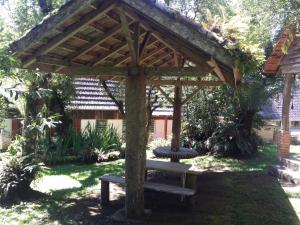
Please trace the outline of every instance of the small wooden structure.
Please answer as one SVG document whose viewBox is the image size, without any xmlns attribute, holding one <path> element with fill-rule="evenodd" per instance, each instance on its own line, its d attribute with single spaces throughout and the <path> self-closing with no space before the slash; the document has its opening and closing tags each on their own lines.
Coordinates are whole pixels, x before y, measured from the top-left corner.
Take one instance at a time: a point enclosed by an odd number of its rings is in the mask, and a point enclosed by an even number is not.
<svg viewBox="0 0 300 225">
<path fill-rule="evenodd" d="M 279 158 L 285 158 L 289 156 L 289 152 L 291 140 L 290 127 L 290 122 L 289 118 L 291 101 L 291 93 L 293 81 L 295 75 L 300 74 L 300 37 L 296 35 L 296 31 L 286 29 L 281 35 L 280 39 L 276 44 L 272 53 L 272 54 L 267 61 L 264 68 L 265 73 L 270 74 L 281 74 L 285 76 L 285 85 L 283 95 L 282 119 L 281 124 L 281 130 L 279 134 L 278 140 L 278 154 Z M 286 49 L 286 52 L 283 50 Z"/>
<path fill-rule="evenodd" d="M 144 212 L 144 197 L 143 193 L 145 164 L 146 112 L 145 95 L 146 85 L 153 85 L 157 86 L 172 85 L 179 87 L 183 85 L 193 86 L 197 89 L 209 86 L 215 86 L 226 83 L 233 85 L 240 81 L 240 77 L 233 58 L 223 46 L 226 41 L 212 32 L 182 16 L 177 12 L 153 0 L 70 0 L 57 11 L 45 19 L 19 40 L 11 45 L 16 57 L 20 59 L 22 68 L 44 72 L 53 72 L 75 76 L 94 76 L 104 80 L 126 80 L 125 102 L 126 112 L 126 215 L 131 218 L 140 218 Z M 179 109 L 176 113 L 174 129 L 180 129 L 180 114 Z M 215 80 L 206 80 L 202 78 L 209 74 L 215 75 Z M 176 93 L 181 93 L 178 87 Z M 176 94 L 177 98 L 181 95 Z"/>
</svg>

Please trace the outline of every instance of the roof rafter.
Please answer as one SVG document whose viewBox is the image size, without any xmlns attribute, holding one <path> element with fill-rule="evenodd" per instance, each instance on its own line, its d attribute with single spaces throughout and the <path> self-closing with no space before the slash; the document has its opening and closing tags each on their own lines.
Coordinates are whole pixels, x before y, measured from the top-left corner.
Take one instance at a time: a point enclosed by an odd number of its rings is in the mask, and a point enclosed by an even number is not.
<svg viewBox="0 0 300 225">
<path fill-rule="evenodd" d="M 96 46 L 102 43 L 112 36 L 117 33 L 121 30 L 121 25 L 117 25 L 117 26 L 100 35 L 91 42 L 85 45 L 84 46 L 80 51 L 75 53 L 71 55 L 65 60 L 70 61 L 71 61 L 75 59 L 80 56 L 85 54 L 91 50 Z"/>
<path fill-rule="evenodd" d="M 75 23 L 66 29 L 64 33 L 59 34 L 52 39 L 45 45 L 41 47 L 31 56 L 24 61 L 22 63 L 23 67 L 25 68 L 29 66 L 35 62 L 37 57 L 47 53 L 49 52 L 64 42 L 71 37 L 81 29 L 87 24 L 92 22 L 96 20 L 100 17 L 104 15 L 113 8 L 115 7 L 114 1 L 108 1 L 110 2 L 105 1 L 99 8 L 86 15 L 77 23 Z"/>
</svg>

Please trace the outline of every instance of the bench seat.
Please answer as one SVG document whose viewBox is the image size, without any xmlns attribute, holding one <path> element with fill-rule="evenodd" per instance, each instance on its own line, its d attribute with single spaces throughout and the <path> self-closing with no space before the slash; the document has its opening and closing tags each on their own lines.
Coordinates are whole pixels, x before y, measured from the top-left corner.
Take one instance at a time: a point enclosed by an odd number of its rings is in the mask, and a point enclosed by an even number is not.
<svg viewBox="0 0 300 225">
<path fill-rule="evenodd" d="M 195 190 L 187 188 L 176 186 L 164 184 L 149 182 L 146 181 L 144 184 L 144 188 L 149 190 L 153 190 L 155 191 L 168 193 L 175 194 L 183 196 L 192 196 L 196 194 Z M 112 183 L 117 184 L 124 187 L 126 186 L 125 178 L 117 176 L 105 175 L 104 175 L 100 177 L 101 183 L 101 202 L 103 206 L 109 202 L 109 183 Z"/>
</svg>

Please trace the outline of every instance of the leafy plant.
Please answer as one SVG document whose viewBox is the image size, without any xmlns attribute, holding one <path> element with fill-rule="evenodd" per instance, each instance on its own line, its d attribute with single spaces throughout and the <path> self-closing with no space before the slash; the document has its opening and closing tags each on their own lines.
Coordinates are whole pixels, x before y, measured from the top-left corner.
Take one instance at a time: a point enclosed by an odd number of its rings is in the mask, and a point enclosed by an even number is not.
<svg viewBox="0 0 300 225">
<path fill-rule="evenodd" d="M 10 155 L 14 156 L 18 154 L 20 155 L 22 154 L 22 150 L 24 146 L 26 140 L 25 139 L 23 136 L 18 135 L 14 138 L 16 139 L 8 146 L 8 151 L 10 154 Z"/>
</svg>

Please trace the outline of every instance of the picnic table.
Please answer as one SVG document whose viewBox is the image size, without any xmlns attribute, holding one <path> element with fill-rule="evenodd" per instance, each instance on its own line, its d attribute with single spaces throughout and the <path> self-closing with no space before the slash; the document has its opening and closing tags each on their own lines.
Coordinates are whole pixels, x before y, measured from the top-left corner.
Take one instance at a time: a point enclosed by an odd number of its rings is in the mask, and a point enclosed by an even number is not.
<svg viewBox="0 0 300 225">
<path fill-rule="evenodd" d="M 160 161 L 154 160 L 146 160 L 146 170 L 145 172 L 146 176 L 145 176 L 147 179 L 147 174 L 148 170 L 154 170 L 171 173 L 179 174 L 181 177 L 181 183 L 182 187 L 185 187 L 186 185 L 186 175 L 192 166 L 193 165 L 173 162 Z"/>
<path fill-rule="evenodd" d="M 144 185 L 144 188 L 147 189 L 162 192 L 174 194 L 181 195 L 182 202 L 186 196 L 189 203 L 189 201 L 192 196 L 196 194 L 197 175 L 200 174 L 196 171 L 191 170 L 192 165 L 172 162 L 159 161 L 153 160 L 146 160 L 145 174 L 146 175 L 148 170 L 154 170 L 171 173 L 179 174 L 181 177 L 181 183 L 182 187 L 166 184 L 150 182 L 145 180 Z M 109 203 L 109 183 L 117 184 L 121 186 L 126 187 L 125 177 L 123 177 L 108 175 L 104 175 L 100 177 L 101 183 L 101 205 L 104 206 Z M 185 186 L 188 182 L 188 187 Z M 147 176 L 145 176 L 146 180 Z"/>
</svg>

